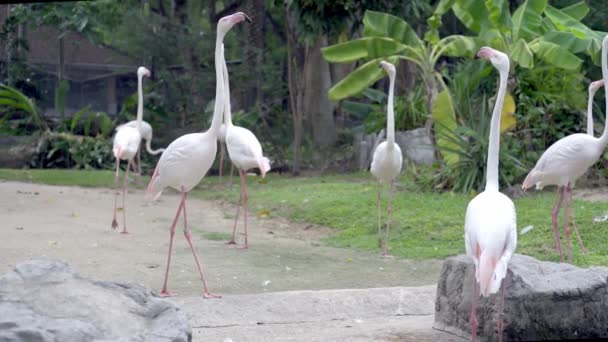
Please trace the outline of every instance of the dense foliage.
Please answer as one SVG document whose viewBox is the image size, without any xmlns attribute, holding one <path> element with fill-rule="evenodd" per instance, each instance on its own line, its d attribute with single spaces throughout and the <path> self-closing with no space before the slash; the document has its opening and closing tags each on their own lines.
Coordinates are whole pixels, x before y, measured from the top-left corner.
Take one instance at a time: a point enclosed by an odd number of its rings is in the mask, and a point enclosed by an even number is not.
<svg viewBox="0 0 608 342">
<path fill-rule="evenodd" d="M 501 154 L 501 182 L 505 185 L 517 184 L 547 146 L 567 134 L 582 131 L 587 82 L 599 78 L 599 43 L 608 29 L 605 19 L 608 12 L 601 0 L 579 1 L 482 0 L 396 1 L 342 0 L 338 1 L 278 0 L 237 0 L 232 2 L 175 0 L 119 1 L 102 0 L 87 2 L 46 3 L 10 5 L 11 14 L 0 30 L 1 51 L 0 88 L 0 134 L 25 135 L 51 131 L 31 165 L 41 167 L 109 168 L 111 137 L 116 126 L 135 117 L 136 97 L 134 93 L 121 103 L 116 117 L 86 107 L 64 118 L 61 75 L 42 75 L 24 60 L 29 46 L 18 33 L 21 24 L 32 28 L 47 25 L 64 32 L 78 32 L 94 43 L 108 45 L 149 66 L 154 77 L 145 86 L 145 119 L 153 125 L 158 145 L 165 145 L 180 134 L 204 130 L 210 123 L 214 89 L 213 51 L 217 19 L 236 10 L 247 12 L 255 23 L 238 27 L 224 41 L 231 83 L 235 123 L 247 127 L 257 135 L 277 169 L 352 170 L 356 163 L 356 144 L 363 134 L 375 133 L 385 126 L 386 84 L 376 63 L 383 58 L 396 63 L 398 72 L 395 108 L 397 130 L 425 127 L 432 132 L 441 160 L 431 167 L 409 166 L 422 188 L 464 191 L 478 190 L 483 184 L 489 117 L 493 105 L 497 76 L 488 64 L 469 59 L 481 45 L 490 45 L 506 51 L 513 61 L 503 119 Z M 44 82 L 58 82 L 54 108 L 61 115 L 59 119 L 46 118 L 39 105 L 45 95 L 37 91 Z M 145 165 L 151 167 L 156 159 L 145 155 Z"/>
</svg>

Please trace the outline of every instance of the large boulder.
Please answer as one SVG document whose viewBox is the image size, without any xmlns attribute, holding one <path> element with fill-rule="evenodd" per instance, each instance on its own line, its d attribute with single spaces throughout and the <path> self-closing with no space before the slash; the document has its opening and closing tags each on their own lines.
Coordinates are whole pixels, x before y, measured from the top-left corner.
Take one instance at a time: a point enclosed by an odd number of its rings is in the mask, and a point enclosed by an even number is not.
<svg viewBox="0 0 608 342">
<path fill-rule="evenodd" d="M 36 258 L 17 265 L 14 270 L 0 277 L 0 341 L 35 341 L 39 342 L 54 341 L 135 341 L 182 342 L 191 341 L 191 327 L 180 309 L 170 301 L 156 297 L 152 291 L 140 285 L 116 282 L 91 280 L 78 275 L 66 263 L 45 258 Z"/>
<path fill-rule="evenodd" d="M 503 341 L 529 341 L 598 338 L 608 338 L 608 268 L 598 267 L 583 269 L 567 264 L 540 261 L 530 257 L 516 254 L 511 261 L 505 285 Z M 447 259 L 443 265 L 437 289 L 434 328 L 463 337 L 470 338 L 469 319 L 474 271 L 474 264 L 467 256 L 458 256 Z M 488 297 L 479 299 L 477 315 L 479 321 L 478 336 L 480 341 L 495 341 L 497 337 L 496 320 L 496 313 L 498 294 Z"/>
</svg>

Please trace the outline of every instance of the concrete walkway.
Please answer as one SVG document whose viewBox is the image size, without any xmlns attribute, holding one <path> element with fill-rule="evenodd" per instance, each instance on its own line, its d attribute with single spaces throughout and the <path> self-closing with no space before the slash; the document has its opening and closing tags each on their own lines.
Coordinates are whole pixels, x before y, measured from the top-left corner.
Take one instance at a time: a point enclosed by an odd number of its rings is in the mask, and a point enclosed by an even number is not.
<svg viewBox="0 0 608 342">
<path fill-rule="evenodd" d="M 193 326 L 193 342 L 206 341 L 234 342 L 249 341 L 423 341 L 464 341 L 459 338 L 432 330 L 436 286 L 431 285 L 419 287 L 399 287 L 364 289 L 278 292 L 264 294 L 227 296 L 219 300 L 203 300 L 199 298 L 178 298 L 174 299 L 185 311 Z"/>
</svg>

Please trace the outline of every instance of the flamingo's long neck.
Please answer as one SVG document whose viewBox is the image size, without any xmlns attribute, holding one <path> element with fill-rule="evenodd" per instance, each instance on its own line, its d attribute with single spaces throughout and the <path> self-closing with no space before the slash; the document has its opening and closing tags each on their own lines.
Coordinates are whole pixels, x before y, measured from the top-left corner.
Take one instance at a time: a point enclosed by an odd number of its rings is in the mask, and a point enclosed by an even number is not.
<svg viewBox="0 0 608 342">
<path fill-rule="evenodd" d="M 596 90 L 595 88 L 591 87 L 589 87 L 589 93 L 588 91 L 589 99 L 588 97 L 587 116 L 587 134 L 593 137 L 594 133 L 593 128 L 593 100 Z"/>
<path fill-rule="evenodd" d="M 601 57 L 602 72 L 603 80 L 605 87 L 608 87 L 608 35 L 603 39 Z M 602 150 L 608 142 L 608 121 L 606 121 L 603 132 L 599 139 Z M 605 88 L 605 95 L 606 119 L 608 119 L 608 89 Z"/>
<path fill-rule="evenodd" d="M 390 83 L 389 88 L 388 100 L 387 109 L 387 146 L 390 148 L 394 147 L 395 139 L 395 133 L 394 110 L 394 96 L 395 74 L 391 73 L 389 76 Z"/>
<path fill-rule="evenodd" d="M 224 123 L 227 127 L 232 125 L 231 107 L 230 98 L 230 93 L 229 78 L 223 45 L 222 46 L 222 69 L 224 84 L 225 97 L 224 100 Z"/>
<path fill-rule="evenodd" d="M 494 109 L 492 114 L 489 138 L 489 144 L 487 161 L 486 185 L 485 190 L 493 190 L 498 191 L 498 176 L 499 154 L 500 132 L 500 122 L 503 105 L 506 92 L 508 76 L 508 67 L 499 69 L 500 79 L 498 92 Z"/>
<path fill-rule="evenodd" d="M 141 131 L 141 123 L 143 119 L 143 89 L 142 82 L 143 75 L 142 75 L 138 73 L 138 95 L 137 116 L 137 127 L 138 131 Z"/>
<path fill-rule="evenodd" d="M 222 46 L 224 37 L 226 32 L 218 29 L 216 38 L 215 55 L 216 86 L 216 91 L 214 108 L 213 117 L 209 131 L 216 137 L 219 135 L 220 128 L 222 121 L 222 117 L 224 105 L 224 84 L 223 79 Z"/>
</svg>

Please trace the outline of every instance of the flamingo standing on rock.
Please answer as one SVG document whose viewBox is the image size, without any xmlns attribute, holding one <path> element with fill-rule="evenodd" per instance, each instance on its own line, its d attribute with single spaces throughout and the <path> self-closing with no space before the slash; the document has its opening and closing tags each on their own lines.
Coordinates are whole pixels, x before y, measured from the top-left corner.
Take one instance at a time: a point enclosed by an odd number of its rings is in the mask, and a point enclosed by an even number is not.
<svg viewBox="0 0 608 342">
<path fill-rule="evenodd" d="M 139 149 L 142 137 L 140 131 L 143 115 L 143 105 L 142 82 L 143 76 L 150 77 L 150 71 L 143 66 L 138 68 L 137 72 L 138 80 L 138 101 L 136 127 L 123 125 L 118 127 L 113 143 L 113 153 L 116 159 L 115 190 L 114 206 L 112 228 L 115 229 L 119 226 L 116 219 L 118 193 L 117 189 L 120 169 L 120 160 L 128 160 L 123 183 L 122 196 L 123 226 L 122 234 L 127 234 L 125 201 L 127 180 L 130 166 L 136 153 Z"/>
<path fill-rule="evenodd" d="M 255 135 L 250 130 L 232 124 L 230 98 L 229 80 L 227 68 L 222 47 L 222 58 L 225 96 L 224 117 L 224 122 L 226 129 L 226 135 L 225 140 L 229 156 L 231 161 L 236 167 L 239 172 L 241 183 L 240 205 L 237 208 L 233 230 L 232 238 L 227 244 L 235 244 L 236 227 L 241 206 L 243 207 L 244 213 L 244 243 L 242 249 L 248 249 L 247 221 L 248 207 L 248 195 L 246 183 L 246 171 L 253 168 L 259 168 L 262 178 L 270 169 L 270 162 L 268 158 L 264 157 L 261 145 Z"/>
<path fill-rule="evenodd" d="M 151 143 L 153 135 L 153 130 L 151 126 L 148 122 L 142 120 L 139 126 L 139 130 L 142 138 L 145 142 L 145 147 L 148 153 L 152 155 L 157 155 L 163 152 L 164 148 L 153 150 L 151 146 Z M 137 156 L 136 163 L 134 160 L 134 171 L 141 175 L 141 145 L 137 152 Z M 132 120 L 127 123 L 120 126 L 117 129 L 127 126 L 137 128 L 137 120 Z"/>
<path fill-rule="evenodd" d="M 587 134 L 581 133 L 572 134 L 559 140 L 553 144 L 543 153 L 533 169 L 529 173 L 521 186 L 524 190 L 536 185 L 536 190 L 548 185 L 557 185 L 556 202 L 552 209 L 552 221 L 554 233 L 554 241 L 563 263 L 564 259 L 558 228 L 557 216 L 565 200 L 564 223 L 564 229 L 566 237 L 566 245 L 569 263 L 572 263 L 570 229 L 570 220 L 572 220 L 573 228 L 582 252 L 587 253 L 574 220 L 572 197 L 572 189 L 577 179 L 583 175 L 589 167 L 598 161 L 608 142 L 608 123 L 599 139 L 595 138 L 589 128 Z M 603 84 L 608 83 L 608 35 L 603 39 L 602 48 L 602 68 Z M 606 92 L 606 107 L 608 115 L 608 92 Z"/>
<path fill-rule="evenodd" d="M 155 199 L 160 196 L 166 187 L 174 188 L 183 194 L 170 230 L 169 250 L 163 286 L 160 292 L 161 297 L 171 296 L 173 294 L 168 291 L 168 277 L 176 225 L 182 210 L 184 219 L 184 235 L 190 247 L 195 260 L 198 271 L 203 284 L 204 298 L 214 298 L 220 296 L 210 293 L 196 252 L 192 242 L 192 237 L 187 225 L 186 202 L 189 191 L 197 185 L 210 169 L 216 156 L 217 148 L 217 139 L 221 125 L 224 102 L 224 85 L 222 71 L 222 54 L 221 49 L 223 40 L 226 34 L 234 25 L 243 21 L 251 21 L 244 13 L 239 12 L 222 18 L 218 21 L 215 51 L 216 93 L 212 123 L 208 131 L 201 133 L 186 134 L 173 141 L 165 150 L 158 163 L 147 190 L 148 195 L 153 195 Z"/>
<path fill-rule="evenodd" d="M 498 180 L 500 129 L 500 118 L 505 96 L 510 65 L 508 55 L 488 47 L 483 47 L 477 52 L 476 57 L 489 60 L 499 72 L 500 80 L 495 106 L 492 115 L 490 128 L 485 190 L 479 194 L 469 202 L 466 212 L 465 221 L 465 242 L 466 254 L 473 259 L 475 271 L 473 282 L 472 306 L 470 318 L 472 342 L 476 340 L 478 322 L 476 315 L 476 309 L 478 296 L 477 285 L 483 297 L 496 293 L 500 289 L 498 316 L 498 341 L 502 341 L 504 290 L 503 279 L 507 276 L 508 264 L 516 248 L 517 241 L 516 222 L 516 212 L 513 202 L 505 195 L 500 192 Z"/>
<path fill-rule="evenodd" d="M 379 67 L 383 68 L 387 73 L 390 81 L 387 108 L 387 140 L 378 145 L 374 152 L 370 170 L 373 175 L 378 179 L 377 207 L 378 217 L 378 246 L 383 248 L 382 256 L 390 256 L 388 249 L 390 228 L 390 223 L 392 208 L 392 199 L 394 183 L 402 168 L 402 155 L 400 147 L 395 142 L 394 119 L 394 90 L 396 70 L 394 65 L 385 61 L 381 61 Z M 386 232 L 384 242 L 382 244 L 381 227 L 381 197 L 382 183 L 389 183 L 389 196 L 387 208 L 387 217 Z"/>
</svg>

